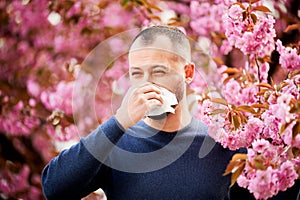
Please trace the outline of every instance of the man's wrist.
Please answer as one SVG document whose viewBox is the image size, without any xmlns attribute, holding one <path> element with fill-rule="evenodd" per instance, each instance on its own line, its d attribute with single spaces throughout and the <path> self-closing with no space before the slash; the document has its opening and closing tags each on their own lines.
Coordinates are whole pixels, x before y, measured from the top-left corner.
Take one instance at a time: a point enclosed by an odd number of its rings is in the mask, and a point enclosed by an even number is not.
<svg viewBox="0 0 300 200">
<path fill-rule="evenodd" d="M 130 127 L 133 126 L 127 122 L 130 121 L 124 117 L 125 116 L 120 113 L 118 111 L 114 116 L 116 120 L 120 127 L 121 128 L 125 131 L 126 130 Z"/>
</svg>

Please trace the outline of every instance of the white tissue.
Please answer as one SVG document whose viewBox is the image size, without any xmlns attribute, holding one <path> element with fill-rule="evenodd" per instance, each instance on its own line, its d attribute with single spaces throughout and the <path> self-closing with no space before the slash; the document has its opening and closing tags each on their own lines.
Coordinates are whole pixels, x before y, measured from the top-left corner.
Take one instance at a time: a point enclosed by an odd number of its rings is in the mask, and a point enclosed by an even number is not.
<svg viewBox="0 0 300 200">
<path fill-rule="evenodd" d="M 161 96 L 163 100 L 163 105 L 161 106 L 155 106 L 151 107 L 149 111 L 147 112 L 146 116 L 157 116 L 166 113 L 175 113 L 175 109 L 171 106 L 177 105 L 178 103 L 177 99 L 175 94 L 164 88 L 160 87 L 159 88 L 161 91 Z"/>
</svg>

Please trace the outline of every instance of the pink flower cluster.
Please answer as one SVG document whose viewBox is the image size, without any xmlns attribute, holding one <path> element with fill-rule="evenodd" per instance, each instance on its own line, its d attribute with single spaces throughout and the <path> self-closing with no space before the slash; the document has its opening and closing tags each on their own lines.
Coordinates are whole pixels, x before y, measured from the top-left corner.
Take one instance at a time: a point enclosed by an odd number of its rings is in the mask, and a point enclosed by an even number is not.
<svg viewBox="0 0 300 200">
<path fill-rule="evenodd" d="M 276 50 L 278 51 L 280 55 L 279 62 L 283 68 L 284 68 L 290 71 L 296 70 L 300 70 L 300 54 L 298 50 L 296 48 L 288 47 L 283 46 L 281 41 L 277 39 L 276 43 L 277 47 Z"/>
<path fill-rule="evenodd" d="M 263 121 L 257 118 L 252 117 L 248 121 L 248 123 L 244 124 L 238 129 L 234 130 L 230 127 L 230 123 L 228 119 L 226 114 L 213 114 L 214 110 L 219 109 L 224 109 L 227 113 L 229 108 L 223 108 L 226 106 L 220 106 L 215 103 L 213 103 L 209 100 L 204 100 L 201 108 L 200 115 L 201 120 L 208 125 L 208 132 L 211 137 L 216 141 L 220 143 L 223 147 L 228 148 L 234 150 L 244 147 L 250 147 L 252 143 L 255 139 L 259 138 L 264 126 Z"/>
<path fill-rule="evenodd" d="M 1 193 L 2 191 L 1 197 L 5 199 L 8 199 L 9 197 L 14 198 L 18 193 L 21 194 L 19 197 L 26 200 L 35 199 L 40 199 L 42 195 L 40 190 L 36 187 L 35 186 L 31 186 L 28 182 L 30 180 L 36 184 L 40 184 L 40 179 L 35 173 L 30 179 L 30 168 L 26 165 L 24 165 L 18 173 L 13 173 L 8 170 L 6 170 L 0 171 L 0 177 L 1 175 L 0 183 L 0 187 Z"/>
<path fill-rule="evenodd" d="M 52 110 L 58 109 L 62 111 L 64 111 L 64 113 L 68 115 L 72 114 L 72 95 L 73 87 L 74 82 L 68 82 L 62 81 L 57 84 L 55 89 L 53 91 L 47 90 L 42 92 L 41 95 L 41 100 L 44 105 L 45 105 L 47 109 Z"/>
<path fill-rule="evenodd" d="M 232 79 L 223 85 L 222 93 L 227 101 L 228 101 L 228 103 L 236 105 L 242 105 L 247 104 L 245 105 L 256 103 L 258 98 L 256 94 L 258 92 L 258 88 L 254 85 L 244 86 L 242 87 L 239 82 L 233 79 Z"/>
<path fill-rule="evenodd" d="M 48 134 L 53 137 L 53 138 L 55 141 L 64 142 L 76 139 L 78 139 L 78 133 L 77 128 L 74 124 L 68 125 L 60 125 L 60 124 L 55 126 L 50 124 L 45 126 L 46 129 Z"/>
<path fill-rule="evenodd" d="M 283 191 L 292 186 L 298 177 L 296 169 L 300 167 L 299 159 L 295 157 L 291 156 L 291 148 L 300 148 L 300 134 L 294 132 L 293 128 L 300 116 L 299 112 L 291 112 L 292 104 L 300 100 L 300 75 L 296 73 L 280 85 L 265 92 L 264 97 L 260 98 L 256 95 L 259 91 L 257 86 L 253 85 L 254 90 L 252 97 L 243 93 L 242 88 L 245 84 L 245 81 L 239 82 L 232 78 L 224 86 L 222 93 L 228 104 L 227 106 L 218 103 L 214 103 L 207 99 L 203 101 L 200 114 L 203 121 L 208 125 L 209 135 L 226 148 L 233 150 L 246 147 L 248 149 L 246 166 L 237 181 L 239 185 L 246 188 L 254 195 L 256 199 L 267 199 L 275 195 L 280 191 Z M 256 111 L 260 111 L 259 115 L 243 111 L 236 111 L 235 107 L 242 105 L 246 105 L 250 106 L 253 104 L 268 105 L 264 108 L 252 108 Z M 229 117 L 229 112 L 231 115 L 236 112 L 240 112 L 247 120 L 241 123 L 238 128 L 233 128 L 232 122 Z M 288 126 L 283 129 L 282 133 L 280 132 L 283 126 Z"/>
<path fill-rule="evenodd" d="M 243 13 L 246 11 L 239 5 L 236 4 L 231 6 L 227 12 L 223 16 L 225 32 L 227 39 L 231 45 L 241 50 L 245 54 L 252 54 L 256 55 L 260 57 L 264 57 L 265 55 L 269 55 L 275 49 L 274 44 L 274 38 L 276 34 L 274 27 L 275 20 L 273 16 L 269 15 L 266 16 L 255 14 L 257 21 L 254 21 L 249 15 L 245 20 L 243 17 Z M 254 14 L 254 12 L 251 13 Z"/>
<path fill-rule="evenodd" d="M 34 111 L 29 109 L 31 109 L 29 105 L 25 105 L 24 101 L 20 101 L 15 105 L 11 107 L 10 108 L 9 102 L 6 102 L 3 106 L 2 112 L 0 116 L 0 131 L 9 135 L 17 136 L 26 135 L 24 136 L 29 136 L 35 128 L 36 128 L 40 125 L 40 121 L 38 118 L 34 116 Z M 30 112 L 26 112 L 27 109 Z"/>
<path fill-rule="evenodd" d="M 249 60 L 250 61 L 245 63 L 245 71 L 249 72 L 249 73 L 254 75 L 255 79 L 256 80 L 260 82 L 267 82 L 268 76 L 269 76 L 268 74 L 270 67 L 269 63 L 267 62 L 260 62 L 254 59 L 257 59 L 252 55 L 251 55 Z M 258 62 L 258 66 L 257 64 Z"/>
<path fill-rule="evenodd" d="M 287 160 L 287 151 L 281 146 L 272 145 L 270 142 L 264 139 L 260 139 L 254 141 L 251 148 L 248 149 L 248 158 L 245 169 L 242 174 L 237 180 L 238 184 L 243 187 L 248 188 L 251 193 L 253 193 L 256 199 L 267 199 L 275 195 L 280 191 L 284 191 L 293 185 L 295 180 L 299 177 L 294 167 L 294 165 L 291 161 Z"/>
<path fill-rule="evenodd" d="M 190 4 L 190 14 L 191 20 L 190 25 L 193 30 L 200 36 L 204 36 L 209 37 L 214 32 L 223 32 L 224 30 L 222 19 L 223 11 L 226 7 L 225 5 L 221 3 L 217 5 L 208 3 L 208 2 L 191 1 Z"/>
</svg>

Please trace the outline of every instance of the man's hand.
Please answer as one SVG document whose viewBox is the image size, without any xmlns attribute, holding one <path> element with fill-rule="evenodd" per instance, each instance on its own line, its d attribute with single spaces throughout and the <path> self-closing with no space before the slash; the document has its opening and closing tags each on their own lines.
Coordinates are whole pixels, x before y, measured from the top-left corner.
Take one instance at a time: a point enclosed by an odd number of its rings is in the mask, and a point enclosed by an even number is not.
<svg viewBox="0 0 300 200">
<path fill-rule="evenodd" d="M 138 87 L 131 87 L 128 91 L 124 98 L 120 107 L 117 111 L 115 116 L 117 120 L 122 126 L 125 130 L 130 127 L 132 126 L 142 119 L 152 106 L 160 106 L 163 104 L 163 100 L 161 96 L 161 92 L 159 88 L 154 85 L 150 83 L 145 84 Z"/>
</svg>

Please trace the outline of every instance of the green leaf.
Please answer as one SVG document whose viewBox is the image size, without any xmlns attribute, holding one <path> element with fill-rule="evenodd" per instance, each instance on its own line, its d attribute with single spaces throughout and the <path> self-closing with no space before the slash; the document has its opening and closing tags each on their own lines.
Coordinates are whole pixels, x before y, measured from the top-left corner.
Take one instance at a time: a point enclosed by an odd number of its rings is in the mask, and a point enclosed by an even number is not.
<svg viewBox="0 0 300 200">
<path fill-rule="evenodd" d="M 130 1 L 128 0 L 121 0 L 121 2 L 120 2 L 122 6 L 124 6 Z"/>
<path fill-rule="evenodd" d="M 254 163 L 253 163 L 255 168 L 261 170 L 265 170 L 266 168 L 266 166 L 264 166 L 264 159 L 259 155 L 254 158 Z"/>
</svg>

